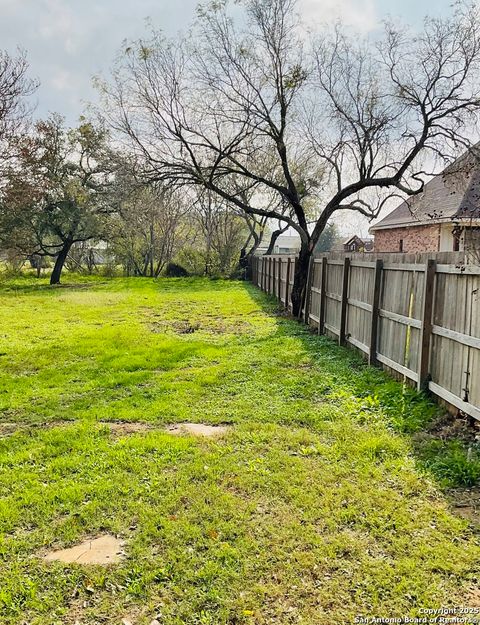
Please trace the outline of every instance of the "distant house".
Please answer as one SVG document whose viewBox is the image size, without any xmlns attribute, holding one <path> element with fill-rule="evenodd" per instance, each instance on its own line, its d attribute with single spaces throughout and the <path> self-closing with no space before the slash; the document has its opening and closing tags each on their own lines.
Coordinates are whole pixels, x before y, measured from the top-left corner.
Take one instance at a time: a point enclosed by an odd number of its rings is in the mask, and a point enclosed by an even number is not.
<svg viewBox="0 0 480 625">
<path fill-rule="evenodd" d="M 296 254 L 300 251 L 301 243 L 300 236 L 297 234 L 286 235 L 288 234 L 281 234 L 277 239 L 274 246 L 273 253 L 276 254 L 286 254 L 291 255 Z"/>
<path fill-rule="evenodd" d="M 370 228 L 369 232 L 374 235 L 374 252 L 404 252 L 409 253 L 447 251 L 462 251 L 471 248 L 480 249 L 480 167 L 471 157 L 463 156 L 427 183 L 422 193 L 403 202 L 386 217 Z"/>
<path fill-rule="evenodd" d="M 374 247 L 374 242 L 373 238 L 361 238 L 357 235 L 353 235 L 343 241 L 342 245 L 343 251 L 348 252 L 372 252 Z"/>
<path fill-rule="evenodd" d="M 339 240 L 331 247 L 332 251 L 357 252 L 369 252 L 373 251 L 373 238 L 361 238 L 357 235 L 353 235 L 343 241 Z M 283 234 L 279 236 L 275 242 L 272 253 L 275 254 L 295 255 L 299 253 L 301 245 L 300 235 L 293 233 L 291 234 Z M 265 243 L 257 249 L 256 254 L 261 255 L 266 252 L 268 245 Z M 325 253 L 315 250 L 316 254 Z"/>
<path fill-rule="evenodd" d="M 276 254 L 295 255 L 299 253 L 301 245 L 300 235 L 293 233 L 291 234 L 281 234 L 276 240 L 271 254 Z M 262 255 L 266 253 L 269 246 L 270 240 L 268 237 L 257 249 L 255 253 L 257 255 Z"/>
</svg>

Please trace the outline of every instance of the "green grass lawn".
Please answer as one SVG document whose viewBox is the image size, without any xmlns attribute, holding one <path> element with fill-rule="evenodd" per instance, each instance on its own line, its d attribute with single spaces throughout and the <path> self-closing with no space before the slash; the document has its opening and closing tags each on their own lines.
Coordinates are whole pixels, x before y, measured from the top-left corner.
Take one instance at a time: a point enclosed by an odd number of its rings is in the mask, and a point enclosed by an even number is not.
<svg viewBox="0 0 480 625">
<path fill-rule="evenodd" d="M 470 604 L 480 579 L 479 535 L 475 525 L 453 514 L 440 486 L 475 483 L 479 462 L 460 448 L 430 441 L 421 455 L 414 437 L 437 412 L 427 400 L 364 364 L 359 357 L 314 334 L 278 312 L 275 303 L 246 283 L 202 280 L 82 279 L 66 276 L 67 285 L 55 289 L 31 278 L 3 281 L 0 291 L 0 506 L 0 623 L 5 624 L 121 624 L 123 619 L 143 625 L 157 618 L 162 625 L 331 625 L 352 623 L 356 614 L 388 617 L 418 614 L 421 608 Z M 42 554 L 106 532 L 117 534 L 126 541 L 126 558 L 115 567 L 68 565 L 42 560 Z M 169 435 L 162 426 L 183 421 L 234 424 L 225 437 L 216 439 Z M 124 436 L 108 427 L 107 421 L 146 422 L 157 427 Z"/>
</svg>

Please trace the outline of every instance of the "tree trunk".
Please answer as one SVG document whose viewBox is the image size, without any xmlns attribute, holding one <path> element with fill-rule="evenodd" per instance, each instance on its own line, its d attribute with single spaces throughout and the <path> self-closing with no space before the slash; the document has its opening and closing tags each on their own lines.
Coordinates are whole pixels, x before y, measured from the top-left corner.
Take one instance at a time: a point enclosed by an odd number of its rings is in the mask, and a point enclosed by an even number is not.
<svg viewBox="0 0 480 625">
<path fill-rule="evenodd" d="M 305 299 L 309 263 L 312 253 L 308 245 L 302 244 L 300 252 L 295 265 L 294 280 L 291 293 L 292 309 L 293 316 L 294 316 L 300 319 Z"/>
<path fill-rule="evenodd" d="M 251 257 L 246 251 L 245 247 L 241 249 L 238 267 L 241 272 L 243 272 L 243 279 L 247 280 L 251 280 L 251 269 L 250 265 L 251 261 Z"/>
<path fill-rule="evenodd" d="M 56 258 L 55 264 L 50 279 L 50 284 L 52 285 L 60 283 L 61 274 L 67 257 L 70 250 L 73 242 L 66 240 L 62 248 Z"/>
<path fill-rule="evenodd" d="M 279 236 L 285 232 L 288 228 L 288 224 L 284 227 L 274 231 L 272 234 L 268 248 L 266 252 L 265 251 L 265 255 L 271 255 L 273 252 L 275 244 Z"/>
</svg>

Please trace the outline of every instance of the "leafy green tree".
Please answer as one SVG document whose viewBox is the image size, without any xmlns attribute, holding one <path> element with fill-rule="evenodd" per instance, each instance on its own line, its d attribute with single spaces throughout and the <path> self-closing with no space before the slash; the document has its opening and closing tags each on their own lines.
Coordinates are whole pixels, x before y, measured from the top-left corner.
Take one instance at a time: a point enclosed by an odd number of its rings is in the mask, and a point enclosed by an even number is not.
<svg viewBox="0 0 480 625">
<path fill-rule="evenodd" d="M 59 283 L 66 259 L 74 243 L 98 239 L 102 236 L 108 215 L 114 210 L 112 188 L 116 166 L 114 157 L 108 146 L 107 133 L 84 120 L 77 128 L 68 130 L 61 117 L 54 115 L 45 121 L 36 122 L 32 133 L 17 138 L 17 157 L 9 169 L 6 184 L 0 195 L 0 240 L 4 248 L 19 250 L 27 256 L 51 257 L 55 260 L 50 280 L 51 285 Z"/>
<path fill-rule="evenodd" d="M 319 238 L 315 250 L 316 253 L 327 252 L 331 251 L 333 247 L 339 238 L 339 234 L 337 226 L 334 222 L 329 222 L 326 226 Z"/>
</svg>

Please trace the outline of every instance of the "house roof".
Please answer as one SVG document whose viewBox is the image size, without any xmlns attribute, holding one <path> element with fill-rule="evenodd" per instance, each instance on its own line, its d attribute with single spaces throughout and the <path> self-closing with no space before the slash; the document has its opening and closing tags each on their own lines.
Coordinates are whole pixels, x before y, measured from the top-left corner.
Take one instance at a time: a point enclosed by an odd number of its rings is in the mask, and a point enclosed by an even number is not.
<svg viewBox="0 0 480 625">
<path fill-rule="evenodd" d="M 480 166 L 473 156 L 467 154 L 461 157 L 439 174 L 426 183 L 423 192 L 409 198 L 403 202 L 386 217 L 370 228 L 370 233 L 382 229 L 396 228 L 464 219 L 480 219 Z"/>
<path fill-rule="evenodd" d="M 364 238 L 360 237 L 357 235 L 351 235 L 351 236 L 343 240 L 342 245 L 347 245 L 353 241 L 356 240 L 362 243 L 366 244 L 371 242 L 374 240 L 371 238 Z"/>
</svg>

